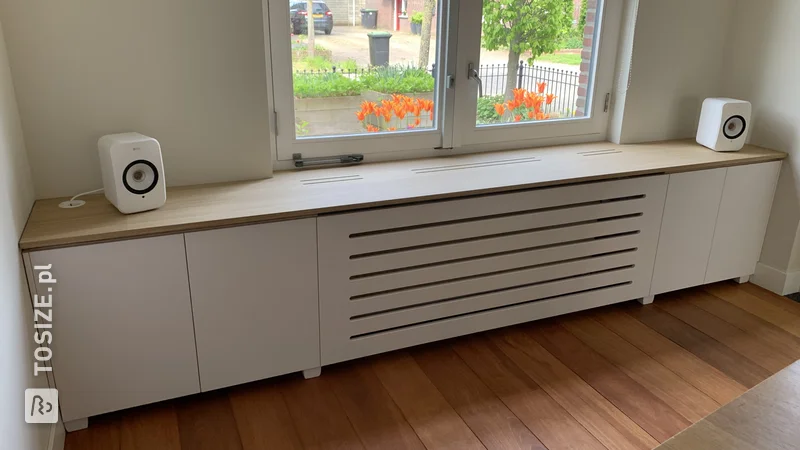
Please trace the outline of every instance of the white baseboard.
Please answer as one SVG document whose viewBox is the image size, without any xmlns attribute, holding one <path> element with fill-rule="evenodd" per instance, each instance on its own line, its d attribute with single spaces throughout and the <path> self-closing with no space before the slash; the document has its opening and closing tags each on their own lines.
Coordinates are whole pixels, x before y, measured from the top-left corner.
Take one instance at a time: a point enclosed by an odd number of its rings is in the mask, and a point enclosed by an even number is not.
<svg viewBox="0 0 800 450">
<path fill-rule="evenodd" d="M 785 272 L 762 263 L 757 263 L 756 270 L 751 280 L 753 283 L 780 295 L 785 295 L 800 292 L 800 272 Z"/>
<path fill-rule="evenodd" d="M 50 436 L 48 447 L 48 450 L 63 450 L 65 446 L 66 431 L 60 419 L 57 423 L 51 425 Z"/>
</svg>

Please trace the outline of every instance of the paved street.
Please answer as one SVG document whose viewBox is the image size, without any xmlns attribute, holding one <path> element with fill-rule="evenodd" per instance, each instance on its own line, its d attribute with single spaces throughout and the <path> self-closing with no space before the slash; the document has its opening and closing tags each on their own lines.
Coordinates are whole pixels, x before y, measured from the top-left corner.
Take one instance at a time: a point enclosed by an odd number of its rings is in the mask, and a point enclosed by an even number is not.
<svg viewBox="0 0 800 450">
<path fill-rule="evenodd" d="M 367 35 L 370 31 L 359 26 L 334 26 L 332 34 L 327 36 L 320 32 L 315 35 L 316 44 L 331 50 L 333 54 L 333 60 L 337 62 L 352 59 L 356 61 L 359 66 L 369 66 L 369 45 Z M 418 59 L 420 44 L 420 37 L 409 33 L 399 32 L 392 32 L 390 55 L 390 64 L 416 64 Z M 508 57 L 506 51 L 490 51 L 482 50 L 480 65 L 497 64 L 506 64 Z M 544 62 L 536 62 L 537 66 L 549 67 L 563 70 L 578 71 L 578 67 L 574 66 Z M 431 40 L 432 49 L 435 48 L 436 36 L 433 36 Z M 431 62 L 435 59 L 431 56 Z"/>
</svg>

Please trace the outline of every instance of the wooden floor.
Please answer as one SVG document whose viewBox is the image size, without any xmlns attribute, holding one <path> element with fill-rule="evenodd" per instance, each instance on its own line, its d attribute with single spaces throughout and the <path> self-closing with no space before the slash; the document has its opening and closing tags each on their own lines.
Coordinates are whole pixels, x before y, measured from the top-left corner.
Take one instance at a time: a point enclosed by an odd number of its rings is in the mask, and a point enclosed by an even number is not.
<svg viewBox="0 0 800 450">
<path fill-rule="evenodd" d="M 643 307 L 634 302 L 475 335 L 324 368 L 322 377 L 308 381 L 294 375 L 94 418 L 89 429 L 67 435 L 67 450 L 140 450 L 373 449 L 651 449 L 800 358 L 800 305 L 750 284 L 724 283 L 656 298 L 656 304 Z"/>
</svg>

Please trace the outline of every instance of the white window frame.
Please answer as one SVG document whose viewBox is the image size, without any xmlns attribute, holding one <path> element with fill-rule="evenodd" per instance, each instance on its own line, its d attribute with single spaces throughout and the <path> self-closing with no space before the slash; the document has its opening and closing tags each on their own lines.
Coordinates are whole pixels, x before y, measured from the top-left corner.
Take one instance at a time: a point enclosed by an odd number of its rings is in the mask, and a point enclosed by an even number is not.
<svg viewBox="0 0 800 450">
<path fill-rule="evenodd" d="M 284 39 L 270 39 L 271 65 L 268 60 L 269 72 L 272 76 L 272 88 L 275 110 L 273 131 L 276 135 L 276 153 L 278 161 L 291 161 L 293 154 L 301 154 L 305 157 L 318 157 L 357 153 L 365 155 L 379 153 L 419 150 L 432 152 L 443 145 L 443 110 L 439 106 L 444 105 L 445 89 L 440 88 L 439 80 L 444 80 L 447 69 L 446 64 L 437 64 L 436 69 L 435 112 L 434 123 L 435 127 L 429 130 L 398 131 L 386 133 L 368 133 L 340 136 L 308 137 L 298 139 L 295 134 L 294 99 L 292 85 L 291 47 Z M 289 4 L 284 0 L 269 0 L 269 36 L 291 36 L 289 24 Z M 433 53 L 434 61 L 444 60 L 447 53 L 445 46 L 447 39 L 439 39 L 437 47 Z M 444 37 L 449 24 L 438 23 Z M 442 0 L 440 8 L 447 8 L 449 0 Z M 448 16 L 439 13 L 437 17 Z"/>
<path fill-rule="evenodd" d="M 482 127 L 476 126 L 477 84 L 466 77 L 469 62 L 480 64 L 480 34 L 482 15 L 482 0 L 441 0 L 437 15 L 438 38 L 433 60 L 437 62 L 435 100 L 436 104 L 434 128 L 429 130 L 399 131 L 387 133 L 365 133 L 353 135 L 296 138 L 292 82 L 291 47 L 283 36 L 291 36 L 288 18 L 290 4 L 285 0 L 264 0 L 267 75 L 271 77 L 270 106 L 274 112 L 271 130 L 278 169 L 289 168 L 293 155 L 300 154 L 305 158 L 358 153 L 366 156 L 368 161 L 393 160 L 579 142 L 606 140 L 610 113 L 604 110 L 604 96 L 612 92 L 619 36 L 622 19 L 623 0 L 602 0 L 595 29 L 593 73 L 587 96 L 587 117 Z M 448 75 L 456 81 L 454 89 L 445 86 Z"/>
<path fill-rule="evenodd" d="M 462 0 L 459 21 L 458 40 L 460 44 L 457 56 L 460 82 L 456 84 L 455 122 L 453 144 L 455 148 L 482 146 L 506 147 L 510 142 L 512 146 L 525 147 L 538 140 L 579 136 L 583 139 L 605 140 L 610 113 L 604 111 L 606 94 L 610 95 L 615 77 L 616 58 L 623 4 L 621 0 L 599 0 L 595 33 L 590 84 L 587 88 L 587 117 L 581 117 L 532 122 L 509 123 L 500 125 L 476 126 L 478 83 L 467 78 L 467 72 L 470 62 L 480 67 L 480 33 L 475 33 L 482 28 L 482 0 Z"/>
</svg>

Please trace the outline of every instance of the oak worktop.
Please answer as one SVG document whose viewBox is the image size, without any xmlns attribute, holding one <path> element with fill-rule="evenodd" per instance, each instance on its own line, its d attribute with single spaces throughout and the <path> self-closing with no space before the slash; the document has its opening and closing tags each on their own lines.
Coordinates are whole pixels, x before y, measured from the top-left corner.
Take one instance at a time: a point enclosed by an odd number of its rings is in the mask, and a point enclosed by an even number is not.
<svg viewBox="0 0 800 450">
<path fill-rule="evenodd" d="M 425 201 L 643 175 L 683 172 L 780 160 L 787 156 L 783 153 L 749 145 L 739 152 L 723 153 L 711 151 L 691 141 L 669 141 L 656 143 L 622 145 L 605 142 L 476 154 L 300 171 L 277 172 L 272 179 L 209 185 L 168 188 L 167 205 L 157 210 L 131 215 L 120 214 L 102 195 L 86 196 L 86 206 L 74 209 L 59 209 L 62 198 L 36 201 L 20 242 L 23 251 L 131 238 L 313 216 L 319 214 Z"/>
</svg>

